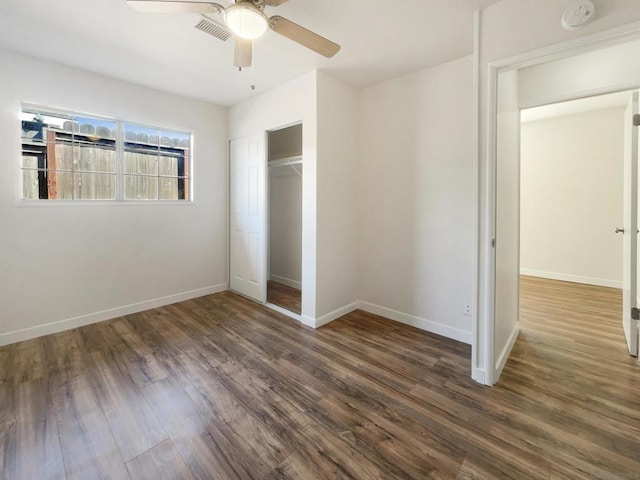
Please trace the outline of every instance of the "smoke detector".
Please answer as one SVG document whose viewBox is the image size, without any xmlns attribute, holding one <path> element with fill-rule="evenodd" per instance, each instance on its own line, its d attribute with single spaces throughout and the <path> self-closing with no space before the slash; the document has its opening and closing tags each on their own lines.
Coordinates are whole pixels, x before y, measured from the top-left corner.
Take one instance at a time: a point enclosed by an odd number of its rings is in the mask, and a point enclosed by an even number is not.
<svg viewBox="0 0 640 480">
<path fill-rule="evenodd" d="M 568 30 L 572 30 L 583 26 L 591 21 L 595 12 L 595 5 L 589 0 L 579 0 L 571 3 L 564 11 L 561 20 L 561 25 Z"/>
</svg>

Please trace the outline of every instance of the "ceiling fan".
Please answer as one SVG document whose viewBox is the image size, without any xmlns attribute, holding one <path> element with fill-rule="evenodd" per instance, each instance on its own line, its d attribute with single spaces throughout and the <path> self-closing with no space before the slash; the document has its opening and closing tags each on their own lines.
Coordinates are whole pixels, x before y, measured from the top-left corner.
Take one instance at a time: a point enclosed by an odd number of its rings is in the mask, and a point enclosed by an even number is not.
<svg viewBox="0 0 640 480">
<path fill-rule="evenodd" d="M 128 4 L 138 11 L 145 13 L 184 13 L 217 14 L 223 15 L 225 24 L 235 37 L 235 44 L 234 65 L 239 68 L 251 66 L 253 53 L 253 40 L 263 35 L 269 28 L 285 37 L 328 58 L 333 57 L 340 49 L 340 45 L 325 38 L 279 15 L 267 17 L 264 11 L 265 7 L 277 7 L 288 0 L 231 0 L 231 5 L 225 7 L 217 3 L 193 1 L 159 0 L 127 0 Z"/>
</svg>

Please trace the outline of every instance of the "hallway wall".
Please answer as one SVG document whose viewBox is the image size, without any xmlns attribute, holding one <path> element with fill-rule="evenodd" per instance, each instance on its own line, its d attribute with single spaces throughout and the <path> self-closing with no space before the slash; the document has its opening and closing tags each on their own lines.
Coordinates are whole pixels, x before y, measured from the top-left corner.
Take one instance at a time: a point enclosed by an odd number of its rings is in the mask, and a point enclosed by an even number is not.
<svg viewBox="0 0 640 480">
<path fill-rule="evenodd" d="M 618 107 L 523 123 L 521 133 L 521 274 L 589 284 L 622 288 L 622 235 L 615 235 L 614 228 L 622 224 L 622 201 L 624 120 L 624 108 Z"/>
</svg>

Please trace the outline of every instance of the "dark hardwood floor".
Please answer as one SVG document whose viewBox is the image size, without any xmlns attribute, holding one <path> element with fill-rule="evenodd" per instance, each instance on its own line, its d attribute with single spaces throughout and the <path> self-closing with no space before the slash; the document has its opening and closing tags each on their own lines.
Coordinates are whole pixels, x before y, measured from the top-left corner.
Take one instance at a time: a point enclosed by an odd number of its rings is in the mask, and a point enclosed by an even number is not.
<svg viewBox="0 0 640 480">
<path fill-rule="evenodd" d="M 267 301 L 297 314 L 301 314 L 301 290 L 270 280 L 267 283 Z"/>
<path fill-rule="evenodd" d="M 622 333 L 616 330 L 617 310 L 602 302 L 617 293 L 586 290 L 575 303 L 555 298 L 563 285 L 529 285 L 523 279 L 523 330 L 497 387 L 483 387 L 470 380 L 470 347 L 363 312 L 354 312 L 316 331 L 234 294 L 225 292 L 53 335 L 0 348 L 0 463 L 4 479 L 268 479 L 503 479 L 640 478 L 640 369 L 621 347 Z M 585 310 L 598 312 L 590 319 Z"/>
</svg>

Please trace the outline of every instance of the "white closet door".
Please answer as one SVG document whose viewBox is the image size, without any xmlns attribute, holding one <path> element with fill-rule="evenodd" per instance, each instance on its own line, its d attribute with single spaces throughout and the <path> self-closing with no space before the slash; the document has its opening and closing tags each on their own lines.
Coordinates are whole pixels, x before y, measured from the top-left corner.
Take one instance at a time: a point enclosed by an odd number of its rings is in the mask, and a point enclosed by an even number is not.
<svg viewBox="0 0 640 480">
<path fill-rule="evenodd" d="M 230 141 L 230 289 L 263 303 L 266 302 L 266 242 L 265 233 L 266 227 L 265 174 L 266 164 L 265 151 L 266 135 L 262 133 L 241 138 Z"/>
</svg>

